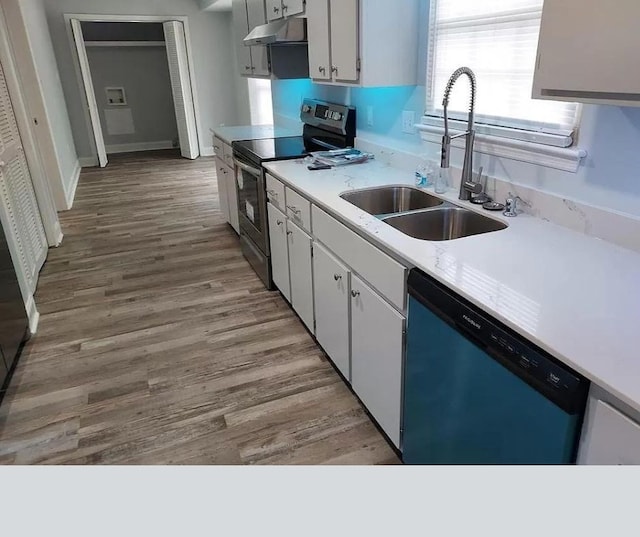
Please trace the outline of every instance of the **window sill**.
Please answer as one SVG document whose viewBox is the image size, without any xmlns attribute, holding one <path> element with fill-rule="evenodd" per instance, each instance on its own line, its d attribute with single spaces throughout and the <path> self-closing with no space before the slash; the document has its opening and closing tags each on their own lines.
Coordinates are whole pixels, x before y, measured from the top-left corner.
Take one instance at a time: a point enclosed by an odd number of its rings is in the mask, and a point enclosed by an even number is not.
<svg viewBox="0 0 640 537">
<path fill-rule="evenodd" d="M 577 148 L 565 148 L 512 139 L 484 134 L 476 133 L 474 145 L 474 152 L 505 158 L 570 172 L 577 172 L 580 162 L 588 154 L 585 150 Z M 424 141 L 441 144 L 442 136 L 444 132 L 444 128 L 423 124 L 414 125 Z M 452 147 L 463 148 L 466 140 L 462 137 L 451 141 Z M 451 130 L 454 133 L 460 132 Z"/>
</svg>

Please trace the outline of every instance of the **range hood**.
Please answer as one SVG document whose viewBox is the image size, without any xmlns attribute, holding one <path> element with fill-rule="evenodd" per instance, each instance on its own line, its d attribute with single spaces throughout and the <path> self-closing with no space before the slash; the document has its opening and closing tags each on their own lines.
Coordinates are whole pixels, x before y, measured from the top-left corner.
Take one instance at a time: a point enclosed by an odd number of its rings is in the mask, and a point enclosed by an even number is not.
<svg viewBox="0 0 640 537">
<path fill-rule="evenodd" d="M 275 21 L 255 27 L 243 41 L 245 46 L 262 45 L 277 45 L 300 44 L 306 44 L 307 40 L 306 18 L 293 18 Z"/>
</svg>

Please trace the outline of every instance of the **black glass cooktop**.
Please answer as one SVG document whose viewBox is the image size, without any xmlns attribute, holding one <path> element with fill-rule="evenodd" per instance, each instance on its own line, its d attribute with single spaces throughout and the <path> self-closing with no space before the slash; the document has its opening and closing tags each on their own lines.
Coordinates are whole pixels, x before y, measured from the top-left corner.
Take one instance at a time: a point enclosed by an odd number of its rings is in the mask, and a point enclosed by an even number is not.
<svg viewBox="0 0 640 537">
<path fill-rule="evenodd" d="M 294 159 L 306 156 L 308 153 L 305 147 L 304 138 L 301 136 L 291 137 L 277 138 L 254 140 L 236 141 L 232 143 L 233 150 L 238 152 L 247 158 L 255 162 L 264 162 L 278 160 Z"/>
</svg>

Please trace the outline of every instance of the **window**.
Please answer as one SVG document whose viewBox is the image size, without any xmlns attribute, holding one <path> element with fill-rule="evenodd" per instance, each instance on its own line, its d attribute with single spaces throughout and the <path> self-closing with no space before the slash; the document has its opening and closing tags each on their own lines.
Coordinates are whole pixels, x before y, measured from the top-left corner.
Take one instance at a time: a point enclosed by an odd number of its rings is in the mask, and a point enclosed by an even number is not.
<svg viewBox="0 0 640 537">
<path fill-rule="evenodd" d="M 461 65 L 473 69 L 477 79 L 476 118 L 478 132 L 565 147 L 572 145 L 579 110 L 577 104 L 532 99 L 531 94 L 543 0 L 432 0 L 430 16 L 426 124 L 441 125 L 443 112 L 442 100 L 447 81 L 452 73 Z M 449 108 L 451 119 L 466 119 L 469 103 L 469 84 L 465 76 L 456 83 L 451 94 Z"/>
<path fill-rule="evenodd" d="M 273 124 L 273 112 L 271 82 L 269 79 L 262 79 L 248 78 L 248 86 L 250 107 L 251 125 L 269 125 Z"/>
</svg>

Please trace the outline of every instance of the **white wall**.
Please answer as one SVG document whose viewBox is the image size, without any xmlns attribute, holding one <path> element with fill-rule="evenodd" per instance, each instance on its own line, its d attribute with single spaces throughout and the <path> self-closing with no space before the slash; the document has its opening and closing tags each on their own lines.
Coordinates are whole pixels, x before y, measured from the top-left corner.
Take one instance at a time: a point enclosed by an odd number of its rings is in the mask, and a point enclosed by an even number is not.
<svg viewBox="0 0 640 537">
<path fill-rule="evenodd" d="M 58 210 L 68 209 L 72 200 L 79 173 L 78 159 L 73 139 L 63 92 L 43 5 L 43 0 L 3 0 L 3 7 L 6 13 L 11 16 L 9 26 L 10 36 L 18 62 L 18 70 L 23 84 L 24 96 L 31 116 L 38 119 L 38 124 L 34 126 L 34 131 L 46 171 L 53 196 Z M 16 22 L 21 17 L 24 27 Z"/>
<path fill-rule="evenodd" d="M 108 152 L 112 146 L 149 144 L 155 142 L 170 142 L 178 140 L 178 132 L 173 101 L 166 48 L 160 47 L 88 47 L 87 51 L 105 142 Z M 130 134 L 112 135 L 108 132 L 105 114 L 108 109 L 114 110 L 129 109 L 132 113 L 135 132 Z M 107 100 L 105 87 L 124 87 L 127 102 L 126 106 L 110 105 Z"/>
<path fill-rule="evenodd" d="M 196 89 L 200 111 L 200 148 L 203 153 L 213 154 L 212 141 L 209 129 L 224 124 L 234 124 L 236 120 L 236 90 L 233 76 L 235 60 L 233 62 L 230 12 L 202 12 L 196 0 L 84 0 L 44 0 L 55 53 L 60 67 L 60 75 L 69 112 L 74 139 L 80 157 L 92 157 L 93 153 L 89 139 L 89 130 L 83 106 L 85 100 L 80 90 L 73 59 L 71 46 L 64 20 L 64 13 L 139 15 L 188 16 L 195 67 Z"/>
</svg>

